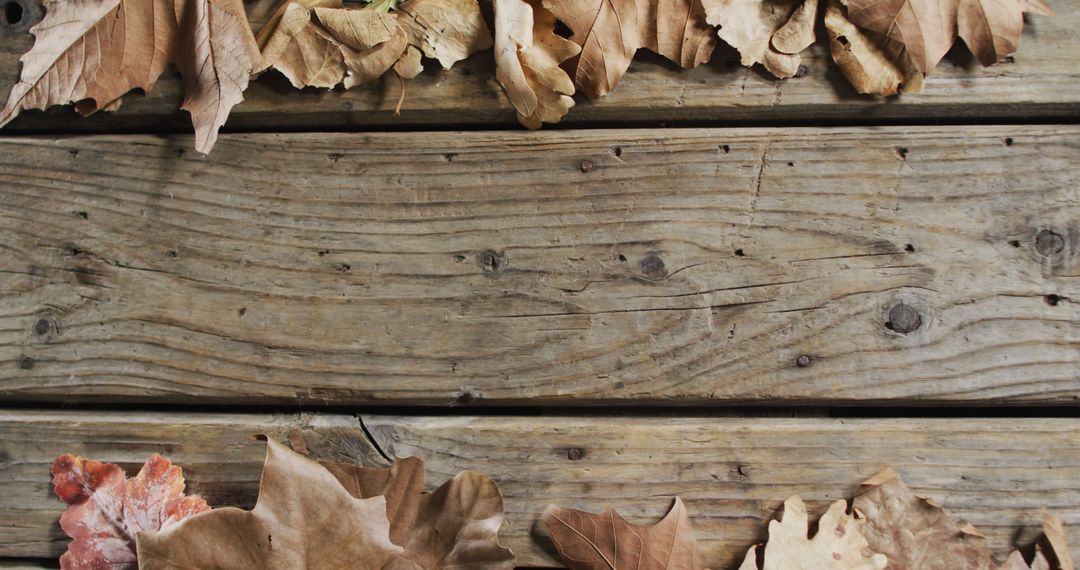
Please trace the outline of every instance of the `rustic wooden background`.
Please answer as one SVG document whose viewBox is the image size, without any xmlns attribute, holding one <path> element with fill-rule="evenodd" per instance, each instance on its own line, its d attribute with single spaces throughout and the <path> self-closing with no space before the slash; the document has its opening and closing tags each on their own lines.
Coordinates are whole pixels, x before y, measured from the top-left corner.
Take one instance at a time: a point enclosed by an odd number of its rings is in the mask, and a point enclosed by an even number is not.
<svg viewBox="0 0 1080 570">
<path fill-rule="evenodd" d="M 610 503 L 641 524 L 657 519 L 677 494 L 686 501 L 711 568 L 732 569 L 786 497 L 797 492 L 817 507 L 850 494 L 861 480 L 890 464 L 915 488 L 987 533 L 998 558 L 1034 535 L 1042 506 L 1065 519 L 1080 545 L 1080 419 L 1080 249 L 1080 7 L 1057 1 L 1057 17 L 1032 19 L 1014 59 L 984 70 L 961 48 L 953 51 L 922 95 L 887 101 L 855 95 L 818 47 L 802 77 L 781 82 L 738 66 L 734 52 L 722 48 L 705 67 L 686 73 L 643 53 L 613 95 L 575 107 L 560 128 L 523 132 L 494 78 L 489 53 L 412 81 L 401 117 L 392 117 L 397 81 L 345 92 L 295 91 L 272 73 L 255 81 L 211 156 L 194 154 L 176 79 L 165 79 L 148 97 L 129 96 L 120 112 L 83 120 L 62 109 L 19 117 L 0 138 L 0 553 L 0 567 L 48 568 L 66 547 L 47 469 L 54 456 L 69 451 L 135 468 L 149 453 L 162 452 L 184 466 L 193 489 L 217 505 L 252 505 L 263 451 L 248 434 L 302 432 L 317 455 L 376 465 L 412 453 L 426 459 L 433 485 L 468 467 L 494 476 L 506 496 L 508 521 L 503 537 L 525 567 L 555 565 L 536 518 L 548 502 L 597 511 Z M 10 88 L 42 7 L 30 0 L 8 0 L 25 9 L 20 22 L 0 21 L 0 93 Z M 272 2 L 260 0 L 249 5 L 256 27 Z"/>
</svg>

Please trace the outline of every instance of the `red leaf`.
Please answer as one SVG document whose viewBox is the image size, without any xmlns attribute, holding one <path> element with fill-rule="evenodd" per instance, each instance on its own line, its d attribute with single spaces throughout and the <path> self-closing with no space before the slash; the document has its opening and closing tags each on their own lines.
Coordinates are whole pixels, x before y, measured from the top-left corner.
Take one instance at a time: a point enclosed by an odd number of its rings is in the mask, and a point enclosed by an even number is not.
<svg viewBox="0 0 1080 570">
<path fill-rule="evenodd" d="M 205 501 L 197 496 L 185 496 L 182 470 L 157 454 L 149 458 L 135 478 L 127 479 L 119 465 L 102 463 L 68 454 L 57 457 L 52 468 L 54 491 L 69 507 L 60 520 L 61 527 L 73 540 L 60 561 L 64 570 L 116 570 L 137 568 L 135 544 L 136 533 L 142 530 L 157 530 L 179 520 L 210 509 Z"/>
</svg>

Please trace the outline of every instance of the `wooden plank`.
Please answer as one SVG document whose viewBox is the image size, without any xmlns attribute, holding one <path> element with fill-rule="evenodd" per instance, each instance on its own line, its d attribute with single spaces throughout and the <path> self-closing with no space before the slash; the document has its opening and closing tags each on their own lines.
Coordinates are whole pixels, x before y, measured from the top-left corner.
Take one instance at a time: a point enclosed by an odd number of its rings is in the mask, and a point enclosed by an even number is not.
<svg viewBox="0 0 1080 570">
<path fill-rule="evenodd" d="M 646 524 L 663 514 L 675 494 L 684 498 L 695 521 L 696 532 L 712 568 L 733 568 L 748 545 L 763 538 L 766 524 L 787 496 L 799 493 L 816 509 L 853 492 L 860 481 L 891 464 L 916 491 L 940 501 L 954 517 L 967 519 L 987 535 L 999 560 L 1016 541 L 1025 542 L 1036 532 L 1042 506 L 1065 518 L 1073 545 L 1080 542 L 1080 420 L 1055 418 L 965 419 L 690 418 L 584 417 L 414 417 L 364 416 L 364 422 L 378 446 L 387 454 L 416 455 L 427 461 L 429 485 L 435 485 L 469 467 L 494 477 L 505 495 L 508 524 L 501 535 L 525 566 L 553 565 L 536 522 L 548 502 L 598 511 L 611 502 L 632 520 Z M 49 491 L 49 463 L 55 455 L 71 450 L 133 467 L 151 452 L 163 452 L 186 468 L 193 489 L 209 495 L 213 504 L 252 504 L 262 448 L 245 437 L 254 431 L 268 431 L 278 437 L 299 426 L 318 455 L 350 456 L 374 465 L 381 462 L 353 418 L 333 416 L 192 415 L 13 411 L 0 413 L 0 448 L 6 453 L 0 475 L 0 555 L 28 557 L 56 556 L 65 548 L 54 522 L 63 509 Z"/>
<path fill-rule="evenodd" d="M 1080 155 L 1078 126 L 998 127 L 589 131 L 585 132 L 254 135 L 225 137 L 211 158 L 184 154 L 185 136 L 0 139 L 0 396 L 9 400 L 243 403 L 432 404 L 728 404 L 733 403 L 1074 404 L 1080 395 Z"/>
<path fill-rule="evenodd" d="M 917 120 L 974 118 L 1014 120 L 1018 118 L 1077 116 L 1080 105 L 1080 68 L 1074 62 L 1080 49 L 1080 8 L 1067 2 L 1055 2 L 1056 17 L 1030 17 L 1015 62 L 982 69 L 960 45 L 928 80 L 925 94 L 888 101 L 857 95 L 842 77 L 823 46 L 817 46 L 805 60 L 806 75 L 780 82 L 760 71 L 740 67 L 735 50 L 720 48 L 709 65 L 685 73 L 658 57 L 643 51 L 615 92 L 599 102 L 581 102 L 564 121 L 568 124 L 764 121 L 768 122 Z M 396 118 L 392 111 L 400 95 L 398 81 L 390 80 L 348 91 L 296 91 L 276 72 L 264 75 L 249 88 L 247 99 L 230 116 L 229 128 L 270 130 L 450 125 L 516 126 L 515 114 L 494 78 L 492 54 L 487 50 L 445 72 L 432 70 L 409 83 L 404 111 Z M 181 83 L 173 75 L 158 83 L 149 97 L 129 96 L 119 114 L 104 114 L 91 120 L 74 120 L 73 112 L 27 114 L 7 128 L 20 131 L 100 131 L 122 129 L 190 129 L 188 115 L 177 111 L 181 97 Z M 0 93 L 6 94 L 18 76 L 18 58 L 32 45 L 28 27 L 43 12 L 37 0 L 17 0 L 27 6 L 27 18 L 15 27 L 0 23 Z M 260 27 L 274 1 L 247 2 L 254 27 Z"/>
</svg>

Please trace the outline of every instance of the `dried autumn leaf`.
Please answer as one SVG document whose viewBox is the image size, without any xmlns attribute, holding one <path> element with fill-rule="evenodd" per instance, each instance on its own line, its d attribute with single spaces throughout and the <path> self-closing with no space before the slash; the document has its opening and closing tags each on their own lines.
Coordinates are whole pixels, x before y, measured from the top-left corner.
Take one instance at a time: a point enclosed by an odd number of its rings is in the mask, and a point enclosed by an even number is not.
<svg viewBox="0 0 1080 570">
<path fill-rule="evenodd" d="M 708 61 L 716 47 L 716 39 L 711 28 L 705 21 L 705 13 L 700 0 L 543 0 L 543 5 L 572 30 L 573 34 L 570 39 L 582 48 L 574 73 L 574 81 L 588 97 L 595 99 L 611 91 L 626 72 L 634 55 L 639 48 L 650 49 L 689 70 Z"/>
<path fill-rule="evenodd" d="M 992 65 L 1017 49 L 1023 25 L 1023 12 L 1050 14 L 1052 10 L 1041 0 L 844 0 L 850 19 L 855 25 L 880 34 L 903 44 L 909 52 L 916 67 L 924 74 L 929 74 L 960 36 L 984 66 Z"/>
<path fill-rule="evenodd" d="M 846 512 L 846 502 L 842 500 L 834 502 L 819 521 L 817 534 L 808 539 L 809 521 L 805 505 L 799 496 L 794 496 L 785 501 L 781 521 L 770 521 L 768 542 L 764 546 L 764 564 L 761 570 L 882 570 L 888 565 L 890 570 L 894 568 L 882 553 L 869 553 L 867 541 L 863 534 L 863 520 Z M 749 550 L 739 570 L 758 570 L 756 547 Z"/>
<path fill-rule="evenodd" d="M 419 50 L 427 57 L 438 60 L 444 69 L 450 69 L 453 64 L 479 51 L 492 47 L 493 40 L 477 0 L 408 0 L 399 4 L 398 23 L 406 34 L 409 44 Z M 410 58 L 417 57 L 410 54 Z"/>
<path fill-rule="evenodd" d="M 142 570 L 209 568 L 220 570 L 261 568 L 287 570 L 342 568 L 379 570 L 401 554 L 402 549 L 390 542 L 385 498 L 357 499 L 350 495 L 325 468 L 269 439 L 256 507 L 250 511 L 233 508 L 216 509 L 168 526 L 157 532 L 138 533 L 138 556 Z"/>
<path fill-rule="evenodd" d="M 1076 570 L 1068 547 L 1064 531 L 1062 520 L 1044 511 L 1042 515 L 1045 541 L 1045 551 L 1049 553 L 1049 559 L 1044 552 L 1044 544 L 1037 544 L 1034 559 L 1029 566 L 1019 551 L 1013 551 L 999 570 Z M 1056 561 L 1056 565 L 1051 564 L 1051 560 Z"/>
<path fill-rule="evenodd" d="M 860 29 L 848 20 L 846 10 L 839 0 L 828 0 L 825 16 L 825 23 L 830 39 L 830 50 L 833 58 L 849 82 L 859 93 L 889 96 L 903 93 L 915 93 L 923 91 L 924 76 L 916 67 L 902 44 L 876 33 Z"/>
<path fill-rule="evenodd" d="M 57 457 L 52 466 L 54 491 L 69 507 L 60 519 L 61 527 L 73 540 L 60 560 L 63 569 L 86 568 L 136 569 L 137 563 L 134 546 L 137 532 L 145 530 L 156 530 L 210 508 L 199 496 L 185 496 L 182 470 L 156 454 L 149 458 L 134 479 L 127 479 L 119 465 L 101 463 L 69 454 Z"/>
<path fill-rule="evenodd" d="M 665 569 L 696 570 L 704 568 L 704 558 L 696 543 L 688 514 L 681 500 L 676 498 L 674 505 L 664 519 L 652 526 L 632 525 L 610 507 L 600 515 L 549 505 L 542 516 L 560 558 L 572 570 L 661 570 Z"/>
<path fill-rule="evenodd" d="M 888 556 L 890 570 L 986 570 L 992 568 L 991 553 L 984 536 L 969 524 L 952 522 L 942 508 L 927 499 L 914 495 L 891 468 L 886 470 L 863 482 L 854 500 L 854 507 L 866 517 L 863 533 L 871 548 Z"/>
<path fill-rule="evenodd" d="M 232 107 L 241 101 L 252 71 L 259 67 L 260 54 L 247 21 L 242 0 L 100 0 L 95 2 L 48 0 L 44 19 L 30 30 L 36 37 L 34 47 L 22 57 L 21 80 L 13 87 L 6 106 L 0 114 L 0 127 L 16 117 L 21 111 L 77 102 L 77 111 L 87 115 L 103 109 L 115 110 L 122 95 L 136 88 L 149 91 L 169 63 L 180 69 L 186 93 L 181 108 L 190 112 L 196 135 L 195 149 L 205 153 L 211 149 Z"/>
<path fill-rule="evenodd" d="M 573 105 L 574 83 L 560 65 L 580 52 L 578 45 L 555 34 L 556 19 L 551 12 L 542 7 L 539 0 L 494 0 L 496 38 L 495 43 L 496 78 L 503 86 L 517 112 L 519 121 L 528 128 L 539 128 L 543 122 L 558 123 Z"/>
<path fill-rule="evenodd" d="M 513 553 L 498 543 L 498 533 L 503 523 L 503 497 L 492 480 L 472 471 L 463 471 L 431 493 L 422 493 L 424 482 L 424 463 L 415 457 L 398 460 L 388 469 L 372 469 L 349 464 L 321 462 L 352 496 L 359 498 L 382 496 L 386 502 L 386 515 L 390 522 L 390 534 L 394 543 L 405 547 L 404 562 L 396 562 L 399 568 L 441 569 L 510 570 L 515 566 Z"/>
<path fill-rule="evenodd" d="M 719 26 L 718 36 L 740 52 L 742 64 L 748 67 L 760 62 L 770 73 L 779 78 L 793 77 L 797 72 L 801 61 L 800 53 L 813 43 L 818 0 L 705 0 L 705 10 L 708 24 Z"/>
</svg>

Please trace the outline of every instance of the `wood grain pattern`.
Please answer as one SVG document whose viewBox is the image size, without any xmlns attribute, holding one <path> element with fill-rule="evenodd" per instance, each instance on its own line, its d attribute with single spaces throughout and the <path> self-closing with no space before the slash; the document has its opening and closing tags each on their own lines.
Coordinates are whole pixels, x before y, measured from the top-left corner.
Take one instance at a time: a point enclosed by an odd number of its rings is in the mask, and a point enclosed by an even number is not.
<svg viewBox="0 0 1080 570">
<path fill-rule="evenodd" d="M 1080 394 L 1080 187 L 1080 126 L 998 127 L 589 131 L 585 132 L 254 135 L 225 137 L 210 158 L 185 155 L 186 139 L 125 136 L 0 139 L 0 397 L 11 400 L 241 403 L 583 404 L 878 403 L 1073 404 Z"/>
<path fill-rule="evenodd" d="M 1046 507 L 1065 519 L 1073 544 L 1080 544 L 1080 421 L 1069 419 L 898 419 L 744 418 L 418 417 L 364 416 L 364 423 L 384 453 L 419 456 L 427 462 L 429 485 L 435 485 L 469 467 L 494 477 L 505 495 L 508 520 L 501 539 L 515 551 L 522 566 L 553 566 L 537 521 L 548 501 L 599 512 L 609 502 L 637 523 L 657 521 L 676 494 L 686 501 L 711 568 L 733 569 L 749 545 L 763 538 L 766 524 L 787 496 L 799 493 L 816 509 L 852 493 L 862 479 L 891 464 L 915 490 L 939 500 L 956 518 L 966 518 L 987 535 L 999 560 L 1015 543 L 1028 541 L 1037 532 L 1040 508 Z M 54 456 L 70 450 L 135 468 L 150 452 L 165 453 L 184 467 L 194 490 L 206 494 L 213 504 L 252 505 L 263 450 L 245 436 L 262 430 L 282 439 L 290 429 L 301 429 L 316 455 L 354 459 L 373 465 L 384 462 L 367 441 L 354 417 L 341 416 L 187 415 L 10 411 L 0 413 L 0 488 L 0 556 L 57 557 L 65 546 L 55 522 L 62 506 L 49 492 L 49 464 Z"/>
<path fill-rule="evenodd" d="M 1080 110 L 1080 67 L 1074 64 L 1080 45 L 1080 5 L 1054 1 L 1055 17 L 1030 17 L 1019 51 L 1011 62 L 984 69 L 960 45 L 928 80 L 925 94 L 888 100 L 857 95 L 839 72 L 822 44 L 805 59 L 806 75 L 784 81 L 775 80 L 761 70 L 739 67 L 736 51 L 722 46 L 711 63 L 686 73 L 644 50 L 613 94 L 596 102 L 581 101 L 565 119 L 565 124 L 662 123 L 711 121 L 778 122 L 862 121 L 948 119 L 1016 120 L 1020 118 L 1076 116 Z M 432 69 L 409 83 L 402 116 L 392 115 L 399 96 L 399 83 L 393 79 L 348 91 L 295 90 L 276 72 L 268 73 L 250 86 L 246 101 L 232 111 L 227 129 L 362 129 L 370 127 L 453 125 L 516 126 L 515 114 L 494 78 L 492 51 L 485 51 L 445 72 Z M 181 84 L 174 76 L 161 80 L 149 96 L 129 96 L 118 114 L 103 114 L 89 120 L 76 119 L 72 112 L 28 113 L 8 127 L 9 131 L 100 131 L 162 129 L 191 131 L 188 115 L 177 111 L 181 98 Z M 41 11 L 39 0 L 16 0 L 28 7 L 26 20 L 12 27 L 0 22 L 0 94 L 6 94 L 18 76 L 18 59 L 33 43 L 27 31 Z M 253 26 L 260 27 L 273 5 L 273 0 L 247 2 Z"/>
</svg>

